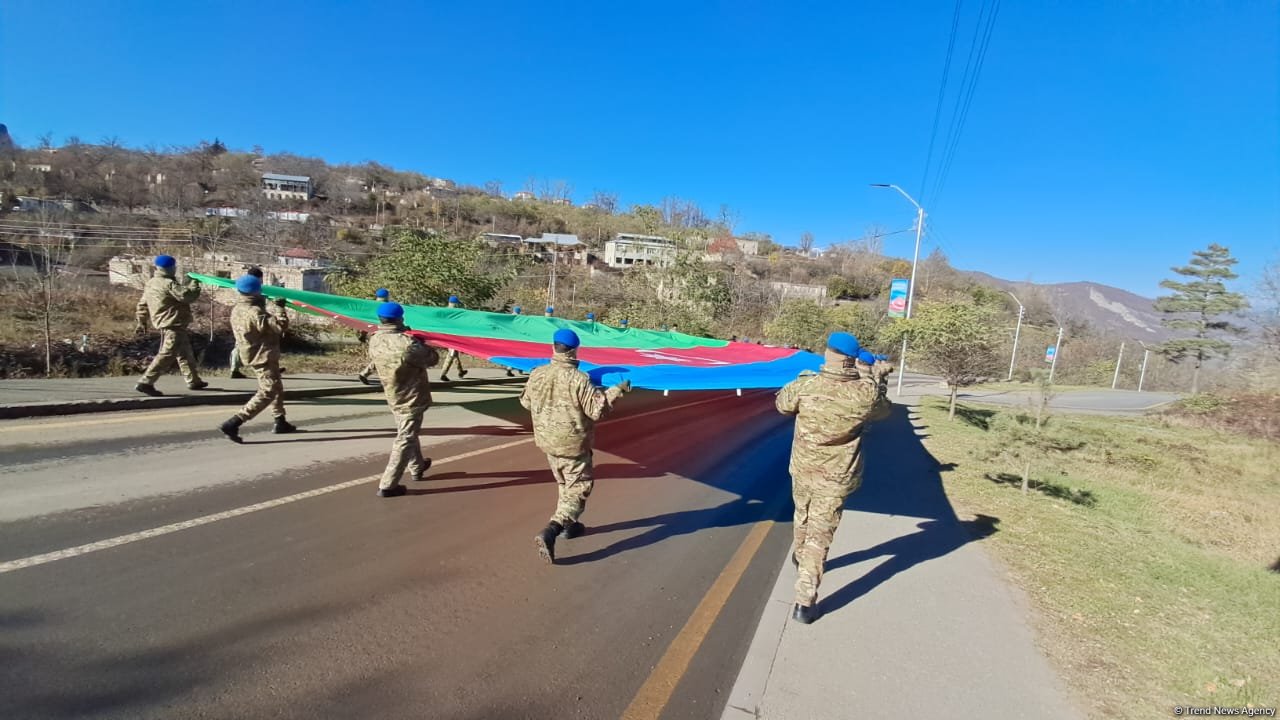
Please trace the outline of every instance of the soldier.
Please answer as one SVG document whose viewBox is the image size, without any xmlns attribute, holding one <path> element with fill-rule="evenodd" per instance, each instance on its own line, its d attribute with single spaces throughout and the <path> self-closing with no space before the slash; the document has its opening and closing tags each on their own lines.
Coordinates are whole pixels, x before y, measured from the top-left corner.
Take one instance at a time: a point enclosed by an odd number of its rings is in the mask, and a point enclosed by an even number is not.
<svg viewBox="0 0 1280 720">
<path fill-rule="evenodd" d="M 549 305 L 545 308 L 544 317 L 554 317 L 555 310 L 553 306 Z"/>
<path fill-rule="evenodd" d="M 161 392 L 155 388 L 154 382 L 176 361 L 190 389 L 199 391 L 209 385 L 200 378 L 187 330 L 192 320 L 191 304 L 199 297 L 201 290 L 199 283 L 189 279 L 180 283 L 175 279 L 176 260 L 167 254 L 155 257 L 156 274 L 145 284 L 142 296 L 136 307 L 136 330 L 138 334 L 145 334 L 148 317 L 153 327 L 161 331 L 161 343 L 157 354 L 135 387 L 136 390 L 150 396 L 162 396 Z"/>
<path fill-rule="evenodd" d="M 357 374 L 358 380 L 365 385 L 372 385 L 370 378 L 376 369 L 372 358 L 361 372 Z M 374 299 L 384 303 L 390 301 L 389 291 L 385 288 L 380 288 L 376 290 Z M 368 337 L 366 333 L 361 333 L 361 342 L 367 342 Z"/>
<path fill-rule="evenodd" d="M 284 311 L 285 301 L 282 297 L 275 301 L 280 313 L 274 314 L 267 311 L 265 299 L 261 294 L 262 280 L 257 276 L 246 274 L 237 280 L 235 285 L 240 297 L 231 314 L 231 324 L 242 363 L 253 369 L 258 378 L 258 390 L 242 410 L 221 425 L 220 429 L 233 442 L 242 443 L 238 428 L 245 422 L 255 417 L 268 406 L 272 406 L 274 421 L 273 432 L 279 434 L 293 433 L 298 429 L 287 421 L 279 363 L 281 343 L 288 326 L 288 321 Z"/>
<path fill-rule="evenodd" d="M 454 349 L 450 349 L 446 355 L 445 364 L 441 374 L 441 381 L 447 382 L 451 379 L 448 376 L 449 369 L 456 364 L 459 378 L 465 378 L 467 373 L 462 364 L 458 351 Z M 447 308 L 457 308 L 459 305 L 459 299 L 455 294 L 448 297 Z M 510 377 L 510 370 L 508 374 Z"/>
<path fill-rule="evenodd" d="M 233 379 L 243 379 L 247 377 L 241 370 L 243 365 L 241 359 L 238 345 L 234 345 L 230 355 L 230 372 L 229 377 Z M 246 271 L 248 275 L 256 277 L 261 281 L 263 277 L 263 272 L 261 268 L 253 266 Z"/>
<path fill-rule="evenodd" d="M 388 464 L 379 484 L 378 497 L 390 498 L 405 495 L 406 489 L 399 481 L 407 467 L 412 481 L 421 481 L 432 460 L 423 457 L 419 439 L 424 414 L 432 402 L 427 370 L 438 362 L 438 352 L 407 333 L 403 320 L 404 310 L 398 303 L 386 302 L 379 305 L 377 312 L 381 326 L 369 339 L 369 352 L 384 387 L 385 396 L 397 424 L 397 433 Z"/>
<path fill-rule="evenodd" d="M 520 398 L 521 404 L 531 412 L 535 443 L 546 455 L 558 488 L 558 503 L 549 523 L 535 538 L 536 549 L 546 562 L 553 563 L 555 539 L 563 532 L 567 540 L 578 537 L 586 531 L 579 519 L 593 487 L 592 449 L 595 423 L 611 409 L 617 398 L 631 389 L 630 381 L 626 380 L 607 390 L 596 388 L 586 373 L 578 369 L 577 349 L 581 341 L 572 330 L 563 327 L 553 334 L 553 356 L 550 363 L 532 371 Z"/>
<path fill-rule="evenodd" d="M 795 509 L 793 562 L 797 565 L 796 598 L 793 618 L 807 625 L 817 618 L 816 598 L 829 547 L 838 526 L 846 498 L 860 486 L 863 461 L 860 445 L 865 424 L 888 415 L 889 405 L 873 379 L 859 375 L 855 365 L 860 348 L 856 339 L 848 333 L 836 332 L 829 335 L 823 367 L 817 374 L 807 372 L 781 389 L 775 403 L 780 413 L 797 416 L 790 464 Z"/>
</svg>

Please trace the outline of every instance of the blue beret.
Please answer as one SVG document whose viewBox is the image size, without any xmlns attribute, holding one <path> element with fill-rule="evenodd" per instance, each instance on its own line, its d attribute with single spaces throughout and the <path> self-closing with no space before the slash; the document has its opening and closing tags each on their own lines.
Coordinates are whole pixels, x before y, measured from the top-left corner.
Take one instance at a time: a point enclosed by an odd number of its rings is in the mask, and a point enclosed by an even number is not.
<svg viewBox="0 0 1280 720">
<path fill-rule="evenodd" d="M 881 354 L 877 354 L 875 355 L 874 356 L 875 360 L 880 361 L 884 361 L 888 360 L 888 356 L 886 355 Z"/>
<path fill-rule="evenodd" d="M 378 288 L 374 296 L 379 299 L 385 299 L 389 298 L 389 291 L 385 288 Z"/>
<path fill-rule="evenodd" d="M 868 365 L 873 365 L 876 360 L 876 356 L 867 350 L 862 348 L 857 355 L 857 360 L 862 363 Z"/>
<path fill-rule="evenodd" d="M 622 319 L 620 324 L 623 326 L 627 326 L 629 322 L 626 318 Z"/>
<path fill-rule="evenodd" d="M 521 313 L 521 309 L 523 309 L 519 306 L 514 306 L 512 312 L 517 315 Z"/>
<path fill-rule="evenodd" d="M 827 347 L 839 353 L 849 357 L 856 357 L 861 349 L 858 340 L 851 334 L 844 332 L 833 332 L 828 338 Z"/>
<path fill-rule="evenodd" d="M 588 312 L 586 315 L 586 319 L 589 320 L 594 320 L 595 316 L 594 312 Z"/>
<path fill-rule="evenodd" d="M 404 314 L 403 308 L 399 303 L 393 302 L 384 302 L 379 305 L 377 309 L 377 314 L 380 319 L 398 320 L 403 318 Z"/>
<path fill-rule="evenodd" d="M 250 295 L 257 294 L 261 291 L 262 283 L 262 279 L 253 275 L 246 274 L 238 278 L 235 283 L 235 287 L 238 292 L 245 295 Z"/>
<path fill-rule="evenodd" d="M 169 269 L 176 267 L 176 259 L 168 255 L 160 255 L 155 258 L 154 263 L 156 267 Z"/>
<path fill-rule="evenodd" d="M 576 348 L 580 345 L 580 341 L 576 333 L 569 329 L 565 328 L 561 328 L 556 331 L 553 336 L 553 342 L 572 348 Z"/>
<path fill-rule="evenodd" d="M 454 295 L 450 295 L 448 298 L 447 302 L 452 303 L 458 303 L 459 301 L 458 296 Z"/>
<path fill-rule="evenodd" d="M 552 306 L 547 306 L 545 310 L 546 313 L 554 313 L 554 307 Z"/>
</svg>

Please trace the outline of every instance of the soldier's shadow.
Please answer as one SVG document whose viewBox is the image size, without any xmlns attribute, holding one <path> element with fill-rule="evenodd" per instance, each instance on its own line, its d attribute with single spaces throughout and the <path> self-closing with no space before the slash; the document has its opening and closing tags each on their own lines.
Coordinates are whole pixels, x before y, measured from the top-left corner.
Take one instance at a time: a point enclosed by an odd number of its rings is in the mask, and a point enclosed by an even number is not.
<svg viewBox="0 0 1280 720">
<path fill-rule="evenodd" d="M 921 519 L 915 531 L 886 539 L 868 548 L 846 553 L 828 560 L 826 570 L 830 571 L 881 557 L 888 558 L 860 577 L 820 599 L 819 606 L 824 614 L 842 608 L 898 575 L 918 565 L 943 557 L 970 542 L 986 538 L 998 531 L 999 518 L 978 514 L 974 520 L 959 521 L 944 489 L 942 474 L 956 468 L 954 463 L 940 463 L 923 444 L 921 428 L 914 424 L 908 407 L 895 404 L 889 417 L 871 426 L 864 436 L 865 467 L 863 487 L 849 498 L 836 544 L 856 527 L 861 512 Z"/>
</svg>

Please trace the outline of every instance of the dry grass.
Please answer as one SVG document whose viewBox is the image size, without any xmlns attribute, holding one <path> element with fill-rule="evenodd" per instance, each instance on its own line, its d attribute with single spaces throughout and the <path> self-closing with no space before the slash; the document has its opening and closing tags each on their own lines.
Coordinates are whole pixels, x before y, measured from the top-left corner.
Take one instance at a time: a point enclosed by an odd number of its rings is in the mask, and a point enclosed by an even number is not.
<svg viewBox="0 0 1280 720">
<path fill-rule="evenodd" d="M 1046 650 L 1097 717 L 1141 718 L 1167 715 L 1175 704 L 1276 706 L 1280 699 L 1280 573 L 1270 570 L 1280 552 L 1280 448 L 1275 443 L 1170 423 L 1160 418 L 1125 419 L 1087 416 L 1054 418 L 1086 445 L 1074 454 L 1044 459 L 1033 473 L 1041 492 L 1024 495 L 1016 488 L 990 479 L 1017 470 L 987 461 L 993 437 L 977 423 L 947 421 L 942 404 L 933 400 L 919 409 L 931 435 L 925 442 L 940 462 L 958 464 L 944 475 L 948 493 L 959 512 L 1000 517 L 1002 530 L 988 541 L 1038 606 Z"/>
</svg>

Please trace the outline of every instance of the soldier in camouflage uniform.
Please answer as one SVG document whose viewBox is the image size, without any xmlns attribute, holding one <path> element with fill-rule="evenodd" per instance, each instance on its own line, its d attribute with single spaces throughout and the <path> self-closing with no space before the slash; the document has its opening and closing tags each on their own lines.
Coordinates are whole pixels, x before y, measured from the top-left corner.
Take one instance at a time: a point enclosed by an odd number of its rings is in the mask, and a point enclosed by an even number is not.
<svg viewBox="0 0 1280 720">
<path fill-rule="evenodd" d="M 371 358 L 368 363 L 361 372 L 357 374 L 357 378 L 362 384 L 371 385 L 370 377 L 376 370 L 375 364 Z M 375 300 L 383 303 L 390 302 L 389 290 L 385 288 L 378 288 L 375 293 Z M 367 343 L 367 334 L 362 332 L 361 334 L 361 342 Z"/>
<path fill-rule="evenodd" d="M 549 364 L 533 369 L 520 398 L 521 404 L 531 412 L 535 443 L 545 454 L 558 487 L 558 503 L 549 523 L 535 538 L 535 547 L 546 562 L 554 562 L 555 539 L 563 532 L 567 540 L 584 534 L 585 528 L 579 520 L 593 487 L 592 449 L 595 423 L 611 409 L 617 398 L 630 390 L 630 381 L 625 381 L 607 390 L 596 388 L 586 373 L 578 369 L 577 349 L 581 341 L 572 330 L 562 328 L 553 335 L 554 354 Z"/>
<path fill-rule="evenodd" d="M 233 379 L 243 379 L 247 377 L 242 371 L 244 365 L 241 358 L 239 346 L 237 345 L 232 347 L 229 363 L 229 377 Z M 263 272 L 261 268 L 255 266 L 247 269 L 246 273 L 261 280 L 263 279 Z"/>
<path fill-rule="evenodd" d="M 830 335 L 824 364 L 817 374 L 807 373 L 783 387 L 777 395 L 776 406 L 780 413 L 797 416 L 790 464 L 795 510 L 793 561 L 797 563 L 796 601 L 793 616 L 798 622 L 811 623 L 817 617 L 816 598 L 829 547 L 838 526 L 846 498 L 860 486 L 863 461 L 860 445 L 865 424 L 888 415 L 889 403 L 873 378 L 861 376 L 855 368 L 856 358 L 860 349 L 855 338 L 847 333 L 837 332 Z"/>
<path fill-rule="evenodd" d="M 432 402 L 427 370 L 439 360 L 437 350 L 407 334 L 403 320 L 404 310 L 398 303 L 386 302 L 377 307 L 381 327 L 369 339 L 369 351 L 384 388 L 385 397 L 397 424 L 397 434 L 388 464 L 379 484 L 378 497 L 397 497 L 407 492 L 399 480 L 407 468 L 413 481 L 421 481 L 432 460 L 423 457 L 419 439 L 424 414 Z"/>
<path fill-rule="evenodd" d="M 220 429 L 233 442 L 243 442 L 238 432 L 241 425 L 259 414 L 268 406 L 272 406 L 274 421 L 273 432 L 279 434 L 295 432 L 297 428 L 287 421 L 284 404 L 283 389 L 279 364 L 281 343 L 288 326 L 288 321 L 284 311 L 285 300 L 281 298 L 275 301 L 280 313 L 274 314 L 267 311 L 265 299 L 261 293 L 262 281 L 259 277 L 247 274 L 238 279 L 235 284 L 239 297 L 231 313 L 231 324 L 242 363 L 252 368 L 258 379 L 258 390 L 242 410 L 221 425 Z"/>
<path fill-rule="evenodd" d="M 440 379 L 445 382 L 449 381 L 448 372 L 455 364 L 458 370 L 458 374 L 460 378 L 465 378 L 467 373 L 462 364 L 460 356 L 457 350 L 453 349 L 449 349 L 445 360 Z M 452 295 L 448 297 L 447 308 L 457 308 L 459 304 L 458 296 Z"/>
<path fill-rule="evenodd" d="M 881 395 L 887 394 L 888 376 L 894 371 L 895 367 L 887 362 L 887 358 L 882 355 L 875 355 L 862 348 L 858 354 L 857 361 L 854 367 L 862 378 L 871 378 L 875 383 Z"/>
<path fill-rule="evenodd" d="M 199 283 L 189 280 L 181 283 L 175 279 L 176 260 L 167 254 L 155 258 L 156 273 L 145 285 L 142 296 L 136 307 L 136 329 L 139 334 L 145 333 L 148 317 L 153 327 L 161 331 L 161 343 L 157 354 L 134 388 L 138 391 L 151 396 L 163 395 L 154 386 L 154 382 L 176 361 L 190 389 L 199 390 L 209 386 L 200 377 L 188 333 L 188 327 L 192 320 L 191 304 L 199 297 L 201 290 Z"/>
</svg>

